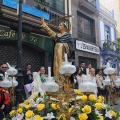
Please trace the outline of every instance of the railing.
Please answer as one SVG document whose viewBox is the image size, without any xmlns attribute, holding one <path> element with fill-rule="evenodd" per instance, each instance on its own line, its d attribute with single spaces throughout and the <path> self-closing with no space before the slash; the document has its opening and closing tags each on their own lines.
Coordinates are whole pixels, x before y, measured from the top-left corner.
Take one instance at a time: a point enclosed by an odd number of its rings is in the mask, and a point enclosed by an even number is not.
<svg viewBox="0 0 120 120">
<path fill-rule="evenodd" d="M 96 7 L 96 0 L 84 0 L 93 6 Z"/>
<path fill-rule="evenodd" d="M 118 54 L 120 54 L 120 45 L 117 44 L 113 42 L 107 40 L 103 40 L 102 43 L 102 51 L 105 52 L 110 52 Z"/>
<path fill-rule="evenodd" d="M 82 33 L 78 31 L 78 38 L 83 40 L 88 41 L 95 43 L 96 43 L 95 39 L 96 38 L 89 35 Z"/>
<path fill-rule="evenodd" d="M 103 10 L 103 11 L 111 16 L 111 11 L 106 8 L 100 4 L 100 9 Z"/>
</svg>

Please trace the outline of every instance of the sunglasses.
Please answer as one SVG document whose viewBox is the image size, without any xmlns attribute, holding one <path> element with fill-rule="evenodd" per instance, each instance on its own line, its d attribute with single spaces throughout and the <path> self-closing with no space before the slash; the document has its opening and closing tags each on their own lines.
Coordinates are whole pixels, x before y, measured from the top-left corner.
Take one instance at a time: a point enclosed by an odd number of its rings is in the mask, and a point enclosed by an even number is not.
<svg viewBox="0 0 120 120">
<path fill-rule="evenodd" d="M 1 67 L 4 68 L 9 68 L 7 67 Z"/>
</svg>

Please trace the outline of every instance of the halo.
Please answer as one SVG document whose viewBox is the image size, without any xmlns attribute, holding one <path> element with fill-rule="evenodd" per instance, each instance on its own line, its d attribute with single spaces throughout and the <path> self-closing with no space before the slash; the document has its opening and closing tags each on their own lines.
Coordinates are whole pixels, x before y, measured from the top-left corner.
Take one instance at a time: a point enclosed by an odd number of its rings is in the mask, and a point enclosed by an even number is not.
<svg viewBox="0 0 120 120">
<path fill-rule="evenodd" d="M 65 16 L 57 18 L 52 19 L 48 22 L 50 23 L 56 20 L 59 20 L 59 23 L 64 22 L 66 23 L 68 27 L 67 31 L 69 32 L 71 29 L 71 24 L 69 20 L 69 17 L 72 17 L 72 15 L 67 15 L 69 16 Z"/>
</svg>

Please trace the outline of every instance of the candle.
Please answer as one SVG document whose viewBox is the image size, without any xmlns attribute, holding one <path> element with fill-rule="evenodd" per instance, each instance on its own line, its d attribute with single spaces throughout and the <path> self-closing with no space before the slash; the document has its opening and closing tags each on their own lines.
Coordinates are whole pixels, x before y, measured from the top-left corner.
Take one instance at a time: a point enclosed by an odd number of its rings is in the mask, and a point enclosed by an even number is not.
<svg viewBox="0 0 120 120">
<path fill-rule="evenodd" d="M 67 54 L 65 52 L 65 62 L 67 63 L 68 62 L 67 59 Z"/>
<path fill-rule="evenodd" d="M 89 76 L 89 68 L 86 68 L 86 75 Z"/>
<path fill-rule="evenodd" d="M 51 76 L 51 67 L 48 67 L 48 78 L 52 77 Z"/>
<path fill-rule="evenodd" d="M 5 80 L 7 80 L 7 72 L 5 72 Z"/>
</svg>

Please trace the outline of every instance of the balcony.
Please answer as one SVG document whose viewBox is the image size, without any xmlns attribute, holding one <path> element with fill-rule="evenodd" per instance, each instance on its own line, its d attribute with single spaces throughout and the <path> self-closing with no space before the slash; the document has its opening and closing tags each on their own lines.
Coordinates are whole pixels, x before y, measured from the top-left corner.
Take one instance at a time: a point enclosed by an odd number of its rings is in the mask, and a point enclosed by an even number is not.
<svg viewBox="0 0 120 120">
<path fill-rule="evenodd" d="M 105 12 L 105 13 L 113 18 L 111 11 L 106 8 L 100 4 L 100 9 Z"/>
<path fill-rule="evenodd" d="M 78 38 L 81 40 L 89 42 L 96 43 L 95 38 L 95 37 L 89 35 L 79 32 L 78 33 Z"/>
<path fill-rule="evenodd" d="M 117 44 L 113 42 L 107 40 L 103 40 L 102 43 L 101 52 L 102 54 L 106 54 L 109 55 L 107 54 L 113 55 L 120 56 L 120 45 Z"/>
<path fill-rule="evenodd" d="M 96 7 L 96 0 L 84 0 L 93 6 L 94 7 Z"/>
<path fill-rule="evenodd" d="M 80 0 L 79 3 L 80 8 L 84 10 L 90 14 L 98 14 L 98 12 L 96 8 L 96 0 Z"/>
</svg>

